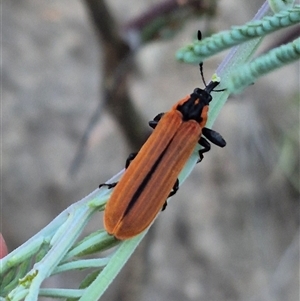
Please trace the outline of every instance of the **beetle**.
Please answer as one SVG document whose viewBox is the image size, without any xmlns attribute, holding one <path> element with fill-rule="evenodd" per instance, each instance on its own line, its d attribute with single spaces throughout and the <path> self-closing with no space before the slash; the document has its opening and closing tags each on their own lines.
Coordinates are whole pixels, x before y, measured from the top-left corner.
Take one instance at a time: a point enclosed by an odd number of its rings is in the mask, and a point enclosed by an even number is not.
<svg viewBox="0 0 300 301">
<path fill-rule="evenodd" d="M 176 103 L 168 112 L 158 114 L 149 124 L 154 130 L 138 153 L 129 155 L 126 164 L 126 170 L 118 183 L 102 184 L 98 188 L 105 186 L 111 188 L 115 187 L 109 200 L 106 205 L 104 213 L 104 227 L 109 234 L 120 240 L 132 238 L 147 228 L 155 218 L 160 210 L 164 210 L 167 204 L 167 198 L 175 194 L 179 188 L 178 176 L 198 143 L 203 147 L 199 152 L 199 163 L 203 158 L 203 154 L 211 149 L 209 141 L 220 147 L 224 147 L 226 143 L 220 134 L 210 129 L 205 127 L 207 121 L 209 105 L 212 99 L 211 92 L 220 90 L 214 90 L 219 83 L 218 81 L 212 81 L 203 89 L 197 88 L 191 93 Z M 200 63 L 200 71 L 203 79 L 202 63 Z"/>
</svg>

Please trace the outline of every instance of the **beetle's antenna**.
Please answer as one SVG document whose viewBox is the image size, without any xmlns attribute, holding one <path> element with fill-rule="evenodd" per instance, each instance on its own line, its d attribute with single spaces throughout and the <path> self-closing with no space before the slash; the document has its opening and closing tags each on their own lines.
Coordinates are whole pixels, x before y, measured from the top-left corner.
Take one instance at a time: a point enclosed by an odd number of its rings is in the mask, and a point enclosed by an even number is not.
<svg viewBox="0 0 300 301">
<path fill-rule="evenodd" d="M 201 77 L 205 87 L 207 87 L 207 85 L 204 77 L 203 70 L 203 62 L 200 62 L 199 65 Z"/>
<path fill-rule="evenodd" d="M 200 62 L 199 65 L 201 77 L 205 87 L 206 89 L 208 85 L 207 85 L 204 77 L 203 68 L 203 62 Z M 202 34 L 200 30 L 198 30 L 197 35 L 198 40 L 201 41 L 202 39 Z M 213 90 L 211 91 L 217 92 L 221 92 L 227 90 L 225 89 L 220 89 L 218 90 Z"/>
<path fill-rule="evenodd" d="M 207 87 L 207 85 L 204 77 L 203 70 L 203 62 L 200 62 L 199 65 L 201 77 L 205 87 Z M 203 40 L 202 39 L 202 34 L 200 30 L 198 30 L 197 35 L 198 42 L 199 41 Z"/>
<path fill-rule="evenodd" d="M 200 30 L 198 30 L 197 35 L 198 40 L 201 41 L 202 39 L 202 34 Z"/>
</svg>

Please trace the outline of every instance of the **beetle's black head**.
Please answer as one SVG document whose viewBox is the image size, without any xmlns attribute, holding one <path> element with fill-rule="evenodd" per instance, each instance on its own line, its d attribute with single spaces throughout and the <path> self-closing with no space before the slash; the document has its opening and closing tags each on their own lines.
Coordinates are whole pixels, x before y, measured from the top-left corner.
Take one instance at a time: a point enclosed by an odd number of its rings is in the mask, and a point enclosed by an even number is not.
<svg viewBox="0 0 300 301">
<path fill-rule="evenodd" d="M 210 82 L 206 87 L 205 89 L 195 88 L 189 99 L 187 101 L 180 105 L 178 105 L 177 109 L 181 112 L 183 116 L 183 120 L 187 121 L 192 119 L 198 121 L 196 122 L 201 122 L 202 120 L 202 116 L 201 118 L 203 108 L 208 105 L 211 102 L 212 98 L 211 94 L 210 94 L 213 90 L 219 83 L 220 82 Z"/>
</svg>

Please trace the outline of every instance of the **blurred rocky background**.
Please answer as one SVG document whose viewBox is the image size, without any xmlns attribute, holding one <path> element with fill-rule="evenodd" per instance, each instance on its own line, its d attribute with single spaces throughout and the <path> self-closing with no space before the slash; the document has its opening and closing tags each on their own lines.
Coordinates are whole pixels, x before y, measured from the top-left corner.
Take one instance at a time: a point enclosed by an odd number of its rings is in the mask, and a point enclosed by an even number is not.
<svg viewBox="0 0 300 301">
<path fill-rule="evenodd" d="M 168 110 L 177 101 L 202 83 L 197 67 L 179 63 L 173 58 L 176 50 L 192 40 L 199 28 L 205 33 L 227 29 L 232 25 L 242 24 L 251 19 L 262 4 L 262 1 L 187 1 L 186 9 L 167 16 L 178 4 L 174 1 L 139 1 L 135 0 L 85 1 L 5 0 L 2 4 L 2 54 L 1 125 L 2 129 L 1 194 L 1 230 L 11 251 L 36 233 L 69 205 L 85 196 L 123 168 L 128 154 L 136 150 L 149 133 L 147 122 L 158 113 Z M 185 301 L 238 301 L 293 301 L 299 299 L 299 64 L 293 64 L 266 76 L 237 96 L 231 97 L 213 127 L 228 141 L 224 150 L 214 146 L 183 185 L 123 270 L 100 300 Z M 54 277 L 44 285 L 50 287 L 77 287 L 82 275 L 78 274 Z M 287 29 L 271 36 L 262 45 L 258 52 L 263 52 L 293 34 L 293 29 Z M 205 61 L 205 73 L 208 80 L 226 53 L 225 52 Z M 158 25 L 161 30 L 150 28 L 143 37 L 138 30 L 161 14 Z M 102 214 L 98 213 L 86 230 L 86 234 L 102 227 Z M 97 12 L 103 13 L 103 17 L 97 19 Z M 89 126 L 88 135 L 83 135 Z"/>
</svg>

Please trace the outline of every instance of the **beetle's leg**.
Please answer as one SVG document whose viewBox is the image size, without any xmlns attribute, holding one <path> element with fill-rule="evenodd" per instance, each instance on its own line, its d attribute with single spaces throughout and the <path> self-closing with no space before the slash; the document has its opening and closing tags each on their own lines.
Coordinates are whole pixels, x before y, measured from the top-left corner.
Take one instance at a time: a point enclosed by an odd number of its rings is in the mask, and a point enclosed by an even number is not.
<svg viewBox="0 0 300 301">
<path fill-rule="evenodd" d="M 114 188 L 118 183 L 119 182 L 116 182 L 112 183 L 104 183 L 99 185 L 99 188 L 106 186 L 107 186 L 108 189 Z"/>
<path fill-rule="evenodd" d="M 150 122 L 148 123 L 151 128 L 155 129 L 155 128 L 160 120 L 164 114 L 165 113 L 161 113 L 157 115 L 157 117 L 156 115 L 152 121 L 148 121 Z"/>
<path fill-rule="evenodd" d="M 177 178 L 176 181 L 174 185 L 172 190 L 169 195 L 168 198 L 176 194 L 176 193 L 179 189 L 179 181 Z"/>
<path fill-rule="evenodd" d="M 137 153 L 131 153 L 128 157 L 126 161 L 125 168 L 127 169 L 131 162 L 136 157 Z M 104 183 L 99 185 L 99 189 L 100 188 L 104 186 L 107 186 L 108 188 L 109 189 L 114 188 L 118 183 L 119 182 L 116 182 L 112 183 L 107 183 L 109 184 Z"/>
<path fill-rule="evenodd" d="M 226 142 L 221 135 L 217 132 L 211 129 L 204 127 L 202 130 L 202 134 L 211 142 L 220 147 L 222 147 L 226 146 Z"/>
<path fill-rule="evenodd" d="M 148 122 L 149 126 L 153 129 L 155 129 L 156 125 L 157 127 L 158 122 L 153 120 Z"/>
<path fill-rule="evenodd" d="M 179 189 L 179 180 L 177 179 L 172 189 L 172 190 L 169 195 L 168 198 L 176 194 L 176 193 Z M 162 208 L 162 212 L 163 211 L 166 209 L 167 205 L 167 200 L 166 200 Z"/>
<path fill-rule="evenodd" d="M 166 209 L 167 205 L 167 201 L 166 199 L 165 203 L 164 203 L 162 208 L 161 211 L 164 211 Z"/>
<path fill-rule="evenodd" d="M 135 157 L 136 157 L 138 153 L 131 153 L 128 157 L 126 161 L 125 168 L 126 170 L 128 168 L 131 162 L 132 161 L 133 161 Z"/>
<path fill-rule="evenodd" d="M 199 153 L 199 158 L 197 162 L 197 163 L 201 162 L 204 157 L 203 154 L 204 153 L 209 151 L 211 147 L 209 142 L 203 137 L 201 137 L 198 142 L 202 147 L 203 145 L 203 148 L 199 150 L 198 155 Z"/>
</svg>

